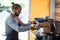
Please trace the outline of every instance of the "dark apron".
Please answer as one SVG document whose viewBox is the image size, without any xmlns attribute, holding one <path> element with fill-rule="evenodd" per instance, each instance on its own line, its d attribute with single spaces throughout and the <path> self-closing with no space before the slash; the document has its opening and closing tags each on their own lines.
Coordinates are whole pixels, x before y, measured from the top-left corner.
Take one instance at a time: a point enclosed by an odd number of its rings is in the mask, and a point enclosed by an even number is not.
<svg viewBox="0 0 60 40">
<path fill-rule="evenodd" d="M 18 40 L 18 32 L 17 32 L 14 30 L 10 32 L 7 36 L 6 40 Z"/>
</svg>

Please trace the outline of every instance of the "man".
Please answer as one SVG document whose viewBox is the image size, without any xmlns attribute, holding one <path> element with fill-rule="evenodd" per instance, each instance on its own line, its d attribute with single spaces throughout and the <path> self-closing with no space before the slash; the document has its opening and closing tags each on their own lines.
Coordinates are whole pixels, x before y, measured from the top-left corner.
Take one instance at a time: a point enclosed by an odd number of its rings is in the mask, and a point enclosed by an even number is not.
<svg viewBox="0 0 60 40">
<path fill-rule="evenodd" d="M 7 36 L 6 40 L 18 40 L 18 32 L 21 32 L 26 31 L 30 29 L 29 24 L 30 26 L 30 23 L 26 24 L 23 24 L 21 20 L 19 18 L 19 14 L 21 13 L 21 9 L 22 9 L 20 5 L 18 4 L 11 3 L 13 4 L 12 9 L 11 16 L 10 14 L 6 20 L 5 24 L 6 28 L 6 36 Z"/>
</svg>

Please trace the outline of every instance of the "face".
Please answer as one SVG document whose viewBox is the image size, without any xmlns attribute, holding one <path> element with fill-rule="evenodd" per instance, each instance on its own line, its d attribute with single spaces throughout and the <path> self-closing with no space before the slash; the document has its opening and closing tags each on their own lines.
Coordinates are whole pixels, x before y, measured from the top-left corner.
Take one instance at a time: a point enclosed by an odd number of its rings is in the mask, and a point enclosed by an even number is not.
<svg viewBox="0 0 60 40">
<path fill-rule="evenodd" d="M 19 15 L 21 12 L 21 8 L 16 9 L 14 10 L 14 14 L 15 16 L 19 16 Z"/>
</svg>

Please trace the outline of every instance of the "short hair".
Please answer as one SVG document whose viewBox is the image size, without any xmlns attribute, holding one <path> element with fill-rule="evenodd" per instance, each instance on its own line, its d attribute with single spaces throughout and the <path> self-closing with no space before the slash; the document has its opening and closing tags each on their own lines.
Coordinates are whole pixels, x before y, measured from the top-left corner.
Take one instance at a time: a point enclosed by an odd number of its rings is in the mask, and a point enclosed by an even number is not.
<svg viewBox="0 0 60 40">
<path fill-rule="evenodd" d="M 17 4 L 14 4 L 12 1 L 12 9 L 16 9 L 21 8 L 21 5 Z"/>
</svg>

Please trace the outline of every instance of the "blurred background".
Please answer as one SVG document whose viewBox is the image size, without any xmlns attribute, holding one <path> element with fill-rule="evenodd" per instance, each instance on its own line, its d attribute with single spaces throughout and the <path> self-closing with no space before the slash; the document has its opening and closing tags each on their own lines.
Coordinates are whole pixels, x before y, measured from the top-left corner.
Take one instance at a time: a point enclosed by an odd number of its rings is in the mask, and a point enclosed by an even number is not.
<svg viewBox="0 0 60 40">
<path fill-rule="evenodd" d="M 32 29 L 30 31 L 22 32 L 19 33 L 19 39 L 21 39 L 21 40 L 38 40 L 39 39 L 39 40 L 53 40 L 54 37 L 54 40 L 56 40 L 57 39 L 58 40 L 59 39 L 60 40 L 59 37 L 60 37 L 59 33 L 60 34 L 60 26 L 59 26 L 60 25 L 60 0 L 0 0 L 0 38 L 1 40 L 5 40 L 6 36 L 3 35 L 5 34 L 5 24 L 4 23 L 5 23 L 5 21 L 8 15 L 10 15 L 11 12 L 11 6 L 12 6 L 11 2 L 17 3 L 20 4 L 22 6 L 22 12 L 21 12 L 22 14 L 19 16 L 24 24 L 24 23 L 27 24 L 30 19 L 30 21 L 38 21 L 35 24 L 33 23 L 33 24 L 31 24 L 30 26 Z M 40 34 L 40 36 L 37 38 L 36 34 Z M 38 30 L 38 29 L 36 29 L 38 26 L 40 29 Z M 55 29 L 54 29 L 54 32 L 52 32 L 53 31 L 53 29 L 52 29 L 54 27 Z M 43 37 L 43 39 L 41 39 L 41 37 Z M 58 36 L 55 35 L 58 34 Z M 53 34 L 50 33 L 53 33 Z M 50 24 L 52 24 L 50 25 Z M 57 24 L 55 25 L 55 24 Z M 54 35 L 52 36 L 52 35 Z M 55 38 L 57 38 L 55 39 Z M 36 26 L 37 25 L 37 26 Z M 53 25 L 53 26 L 52 25 Z M 46 35 L 45 35 L 46 34 Z M 51 34 L 51 35 L 50 34 Z M 46 36 L 46 37 L 45 36 Z M 45 38 L 44 38 L 45 37 Z M 39 38 L 40 38 L 40 39 Z"/>
</svg>

